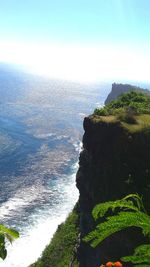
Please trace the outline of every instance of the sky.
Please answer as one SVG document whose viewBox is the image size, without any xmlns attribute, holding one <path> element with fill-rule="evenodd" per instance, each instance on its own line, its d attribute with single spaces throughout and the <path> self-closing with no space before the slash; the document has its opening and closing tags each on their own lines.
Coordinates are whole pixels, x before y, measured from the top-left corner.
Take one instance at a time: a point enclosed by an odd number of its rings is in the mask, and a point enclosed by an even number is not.
<svg viewBox="0 0 150 267">
<path fill-rule="evenodd" d="M 95 81 L 120 80 L 130 80 L 150 82 L 149 68 L 150 56 L 150 0 L 48 0 L 0 0 L 0 62 L 9 62 L 25 66 L 28 70 L 54 78 L 61 78 L 65 79 L 91 82 Z"/>
</svg>

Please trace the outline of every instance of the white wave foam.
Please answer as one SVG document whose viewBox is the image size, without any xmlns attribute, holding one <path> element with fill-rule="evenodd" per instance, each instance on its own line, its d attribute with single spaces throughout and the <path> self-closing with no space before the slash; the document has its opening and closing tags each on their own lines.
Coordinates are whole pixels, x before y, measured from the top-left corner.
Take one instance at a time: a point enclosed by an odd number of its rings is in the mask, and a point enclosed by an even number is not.
<svg viewBox="0 0 150 267">
<path fill-rule="evenodd" d="M 80 142 L 77 142 L 73 144 L 75 148 L 75 149 L 79 154 L 82 150 L 83 144 L 80 140 Z"/>
<path fill-rule="evenodd" d="M 31 187 L 23 189 L 22 190 L 21 192 L 17 192 L 14 196 L 0 206 L 0 220 L 3 220 L 7 215 L 12 216 L 10 215 L 14 212 L 16 213 L 21 212 L 21 211 L 24 207 L 29 206 L 29 204 L 33 202 L 42 192 L 42 188 L 40 187 L 35 186 L 31 186 Z"/>
<path fill-rule="evenodd" d="M 61 182 L 57 184 L 57 188 L 60 193 L 60 201 L 52 207 L 47 206 L 47 209 L 41 210 L 35 214 L 31 214 L 30 220 L 31 224 L 25 229 L 22 229 L 20 238 L 13 243 L 13 245 L 8 245 L 8 255 L 5 261 L 0 260 L 0 267 L 26 267 L 37 260 L 37 259 L 41 254 L 46 245 L 48 244 L 53 235 L 56 230 L 57 226 L 62 222 L 63 222 L 68 214 L 72 209 L 78 198 L 78 191 L 75 186 L 75 175 L 78 165 L 74 164 L 72 167 L 75 172 L 66 179 L 65 178 L 65 182 L 61 180 Z M 20 198 L 16 198 L 16 202 L 13 203 L 14 199 L 9 202 L 10 208 L 18 209 L 18 205 L 25 205 L 26 201 L 17 205 L 17 199 L 20 201 Z M 36 197 L 33 193 L 29 201 L 33 201 L 34 197 Z"/>
<path fill-rule="evenodd" d="M 8 246 L 8 255 L 5 261 L 0 263 L 0 267 L 26 267 L 30 265 L 33 262 L 40 256 L 43 249 L 49 242 L 53 234 L 56 230 L 58 224 L 60 224 L 65 218 L 64 214 L 59 217 L 53 218 L 41 218 L 41 222 L 37 221 L 37 225 L 30 229 L 26 232 L 17 240 L 11 245 Z"/>
<path fill-rule="evenodd" d="M 35 137 L 39 139 L 46 139 L 50 137 L 54 137 L 57 136 L 53 133 L 38 133 L 40 134 L 36 133 L 38 134 L 34 134 L 34 138 Z"/>
</svg>

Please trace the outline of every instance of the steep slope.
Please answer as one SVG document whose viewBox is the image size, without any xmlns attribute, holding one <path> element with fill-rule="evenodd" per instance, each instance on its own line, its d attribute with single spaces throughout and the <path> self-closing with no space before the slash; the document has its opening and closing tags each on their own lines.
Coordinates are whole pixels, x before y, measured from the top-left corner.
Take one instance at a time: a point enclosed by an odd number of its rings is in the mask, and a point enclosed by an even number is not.
<svg viewBox="0 0 150 267">
<path fill-rule="evenodd" d="M 92 208 L 98 203 L 118 199 L 130 193 L 136 192 L 143 196 L 144 203 L 147 209 L 150 210 L 150 124 L 142 122 L 146 116 L 146 122 L 150 121 L 150 115 L 141 115 L 137 118 L 138 122 L 136 126 L 131 124 L 123 123 L 119 121 L 113 116 L 104 117 L 96 116 L 91 116 L 84 119 L 84 128 L 85 132 L 83 138 L 83 146 L 84 148 L 80 156 L 79 169 L 77 175 L 77 184 L 80 194 L 79 200 L 80 212 L 80 222 L 81 240 L 78 252 L 79 267 L 96 267 L 100 265 L 100 263 L 110 260 L 118 260 L 121 256 L 130 254 L 134 246 L 142 243 L 142 237 L 139 231 L 136 230 L 121 232 L 103 242 L 103 244 L 95 249 L 93 249 L 87 244 L 81 241 L 83 236 L 84 236 L 93 229 L 95 225 L 91 215 Z"/>
<path fill-rule="evenodd" d="M 134 91 L 141 92 L 145 94 L 150 94 L 150 91 L 148 89 L 144 89 L 139 87 L 128 84 L 120 84 L 114 83 L 113 82 L 111 91 L 108 95 L 105 101 L 105 104 L 107 104 L 111 102 L 113 100 L 114 100 L 120 95 L 129 91 Z"/>
</svg>

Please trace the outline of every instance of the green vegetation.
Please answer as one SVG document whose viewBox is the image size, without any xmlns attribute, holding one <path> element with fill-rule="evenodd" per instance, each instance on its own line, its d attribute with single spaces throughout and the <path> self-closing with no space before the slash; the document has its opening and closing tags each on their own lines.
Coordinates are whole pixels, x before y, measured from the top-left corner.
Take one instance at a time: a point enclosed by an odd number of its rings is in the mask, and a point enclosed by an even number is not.
<svg viewBox="0 0 150 267">
<path fill-rule="evenodd" d="M 122 126 L 127 129 L 131 132 L 133 133 L 135 132 L 142 131 L 146 132 L 147 130 L 149 133 L 150 129 L 150 114 L 140 114 L 142 115 L 134 116 L 136 120 L 136 123 L 131 124 L 126 122 L 122 122 Z"/>
<path fill-rule="evenodd" d="M 116 100 L 112 101 L 108 104 L 103 107 L 104 108 L 99 108 L 95 109 L 94 114 L 95 115 L 101 116 L 105 116 L 114 115 L 115 116 L 122 121 L 133 124 L 137 122 L 136 121 L 135 115 L 144 114 L 150 114 L 150 97 L 149 95 L 145 95 L 142 93 L 134 91 L 130 91 L 132 92 L 125 93 L 119 96 Z"/>
<path fill-rule="evenodd" d="M 71 214 L 70 214 L 65 223 L 62 223 L 58 228 L 51 242 L 46 248 L 43 253 L 41 258 L 35 263 L 30 266 L 31 267 L 68 267 L 72 257 L 74 257 L 74 248 L 77 241 L 78 233 L 78 216 L 76 211 L 75 208 Z M 78 266 L 77 262 L 74 262 L 74 267 Z"/>
<path fill-rule="evenodd" d="M 105 239 L 111 235 L 121 230 L 123 230 L 129 227 L 136 227 L 141 228 L 144 236 L 150 236 L 150 217 L 145 210 L 142 200 L 137 194 L 131 194 L 120 200 L 111 201 L 96 205 L 96 206 L 93 210 L 92 214 L 95 220 L 102 218 L 106 221 L 101 222 L 97 225 L 95 230 L 89 233 L 84 239 L 85 242 L 90 241 L 92 247 L 95 247 Z M 130 256 L 122 257 L 122 261 L 126 262 L 130 262 L 136 267 L 150 267 L 150 244 L 142 244 L 136 248 L 134 254 Z M 110 210 L 114 213 L 110 216 L 108 215 Z"/>
<path fill-rule="evenodd" d="M 93 122 L 96 123 L 100 122 L 111 123 L 111 124 L 116 123 L 119 121 L 121 124 L 123 128 L 127 129 L 128 131 L 132 133 L 137 132 L 144 131 L 150 131 L 150 114 L 142 114 L 138 115 L 134 115 L 134 117 L 136 121 L 136 123 L 132 123 L 132 124 L 125 121 L 120 121 L 121 120 L 117 117 L 113 115 L 106 116 L 102 116 L 94 115 L 92 117 Z"/>
<path fill-rule="evenodd" d="M 6 245 L 5 247 L 6 239 L 11 243 L 13 242 L 13 240 L 19 237 L 19 233 L 16 230 L 8 228 L 1 224 L 0 225 L 0 258 L 2 258 L 4 260 L 6 258 L 7 254 Z"/>
</svg>

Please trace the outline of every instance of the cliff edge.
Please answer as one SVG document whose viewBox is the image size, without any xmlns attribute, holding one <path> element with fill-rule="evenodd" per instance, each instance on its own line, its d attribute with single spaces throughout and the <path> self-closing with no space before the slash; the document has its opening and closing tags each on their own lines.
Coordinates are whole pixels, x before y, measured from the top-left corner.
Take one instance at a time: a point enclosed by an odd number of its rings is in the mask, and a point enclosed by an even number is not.
<svg viewBox="0 0 150 267">
<path fill-rule="evenodd" d="M 83 150 L 80 155 L 79 168 L 77 175 L 77 186 L 80 192 L 79 201 L 79 211 L 80 223 L 81 241 L 78 250 L 78 259 L 80 267 L 96 267 L 103 263 L 110 260 L 114 261 L 120 258 L 121 256 L 131 254 L 135 246 L 142 243 L 142 236 L 138 230 L 132 229 L 134 230 L 123 231 L 105 240 L 100 246 L 95 249 L 91 248 L 89 245 L 82 241 L 82 238 L 94 228 L 95 224 L 91 215 L 91 211 L 96 204 L 110 200 L 114 200 L 119 199 L 128 194 L 133 193 L 138 193 L 143 196 L 143 200 L 146 208 L 150 211 L 150 115 L 144 115 L 138 116 L 136 125 L 122 122 L 117 120 L 115 116 L 99 116 L 93 115 L 84 119 L 84 128 L 85 132 L 83 138 Z"/>
</svg>

